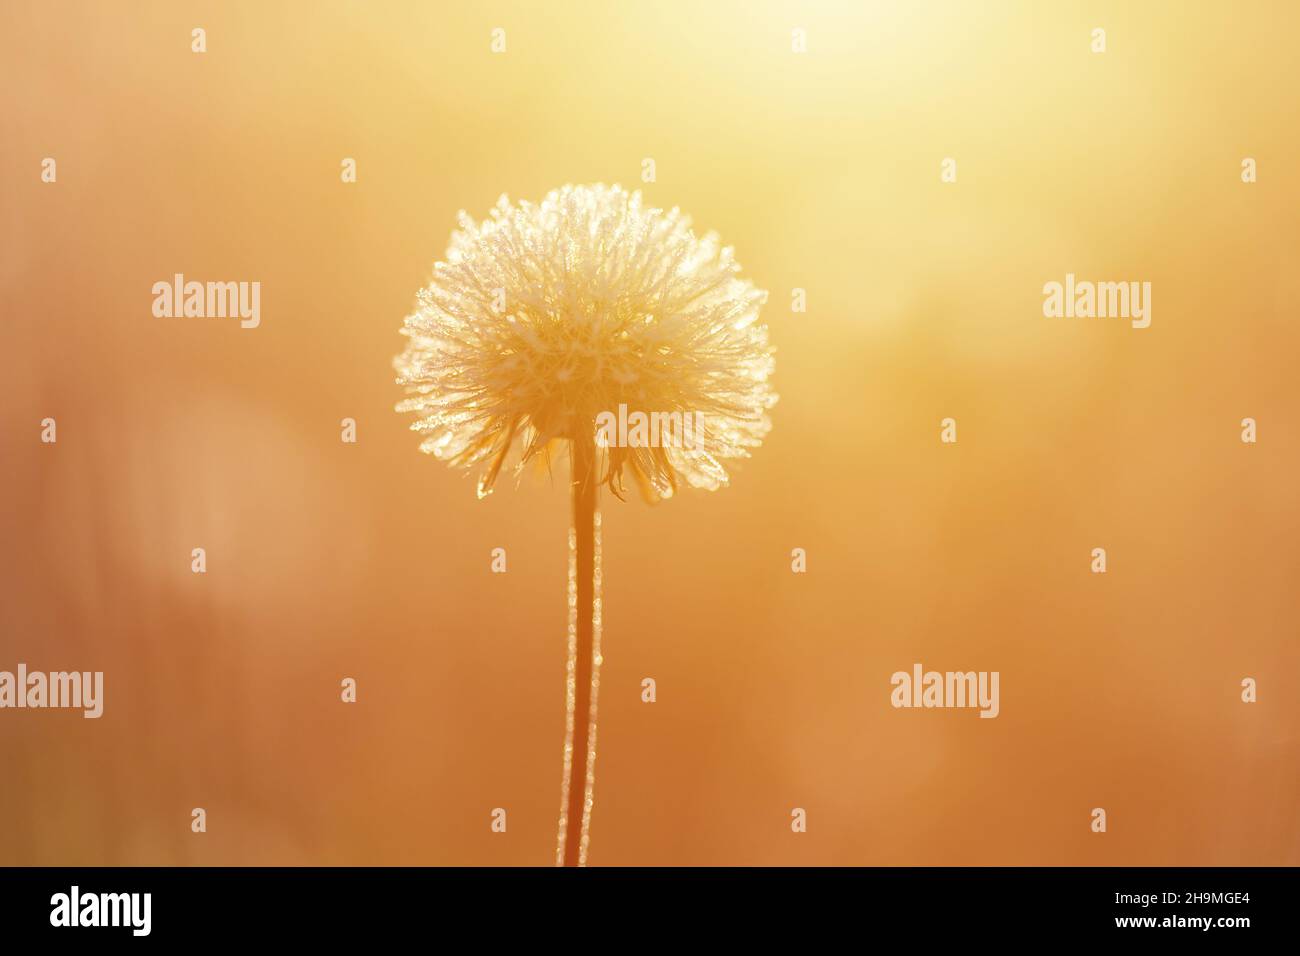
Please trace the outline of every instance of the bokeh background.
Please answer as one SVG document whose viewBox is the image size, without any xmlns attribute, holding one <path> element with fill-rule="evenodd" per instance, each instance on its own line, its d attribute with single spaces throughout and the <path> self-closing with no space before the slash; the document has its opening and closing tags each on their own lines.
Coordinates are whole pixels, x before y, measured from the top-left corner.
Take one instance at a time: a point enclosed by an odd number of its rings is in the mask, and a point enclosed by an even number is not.
<svg viewBox="0 0 1300 956">
<path fill-rule="evenodd" d="M 639 184 L 643 158 L 657 162 L 650 202 L 680 206 L 735 247 L 746 274 L 773 294 L 764 315 L 779 350 L 774 431 L 724 492 L 605 506 L 605 656 L 592 864 L 1300 864 L 1300 715 L 1297 313 L 1299 13 L 1292 3 L 286 3 L 6 3 L 0 13 L 0 366 L 4 488 L 0 516 L 0 668 L 105 670 L 106 713 L 0 711 L 0 864 L 551 864 L 562 766 L 567 500 L 563 474 L 475 500 L 473 479 L 424 456 L 394 408 L 398 329 L 462 209 L 481 217 L 501 194 L 534 200 L 565 181 Z M 1001 716 L 890 708 L 889 674 L 919 661 L 929 668 L 1001 671 Z M 195 279 L 262 281 L 262 324 L 152 317 L 150 285 L 178 272 Z M 1153 282 L 1153 323 L 1043 319 L 1041 287 L 1064 276 Z M 1110 572 L 1089 573 L 1091 548 L 1108 548 Z M 509 573 L 489 573 L 491 548 L 507 548 Z M 340 443 L 341 418 L 359 421 L 359 444 Z M 939 443 L 940 419 L 958 420 L 958 444 Z M 1259 420 L 1259 444 L 1239 441 L 1244 416 Z M 208 834 L 190 833 L 190 809 L 207 808 Z M 344 676 L 359 680 L 359 703 L 339 702 Z M 791 574 L 791 548 L 808 549 L 808 573 Z M 58 419 L 57 445 L 38 441 L 45 416 Z M 1239 181 L 1244 156 L 1258 159 L 1259 183 Z M 359 182 L 340 183 L 341 158 L 357 159 Z M 1239 701 L 1244 676 L 1259 681 L 1258 704 Z M 492 808 L 508 809 L 507 834 L 489 832 Z M 1095 806 L 1108 809 L 1109 833 L 1089 832 Z M 940 183 L 942 158 L 958 160 L 958 183 Z M 190 573 L 193 547 L 207 548 L 208 573 Z M 207 54 L 189 52 L 193 27 L 207 29 Z M 807 809 L 808 833 L 791 833 L 791 808 Z M 57 158 L 57 184 L 39 181 L 44 156 Z M 644 676 L 658 680 L 658 703 L 640 702 Z M 791 314 L 792 288 L 807 289 L 808 312 Z M 807 30 L 808 53 L 791 54 L 793 28 Z M 1104 56 L 1088 49 L 1096 26 L 1108 31 Z M 498 25 L 508 52 L 489 52 Z"/>
</svg>

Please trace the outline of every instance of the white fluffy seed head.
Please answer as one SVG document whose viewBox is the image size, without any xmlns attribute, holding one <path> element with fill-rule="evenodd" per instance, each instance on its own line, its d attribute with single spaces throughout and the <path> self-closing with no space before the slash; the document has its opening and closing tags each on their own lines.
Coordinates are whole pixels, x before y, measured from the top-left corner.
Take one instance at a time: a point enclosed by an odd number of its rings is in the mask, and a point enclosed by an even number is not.
<svg viewBox="0 0 1300 956">
<path fill-rule="evenodd" d="M 487 494 L 512 448 L 519 448 L 518 466 L 536 458 L 548 462 L 557 446 L 594 440 L 597 416 L 624 406 L 631 412 L 701 414 L 705 428 L 690 446 L 600 448 L 601 478 L 619 496 L 629 471 L 649 500 L 668 497 L 683 480 L 691 486 L 715 490 L 729 480 L 722 460 L 747 456 L 771 427 L 767 412 L 777 401 L 768 381 L 775 364 L 765 325 L 756 321 L 767 294 L 741 278 L 730 248 L 720 248 L 715 234 L 697 238 L 679 210 L 644 209 L 640 195 L 618 187 L 569 185 L 549 193 L 539 205 L 500 198 L 489 219 L 477 224 L 463 212 L 446 254 L 401 330 L 410 342 L 394 364 L 408 396 L 396 409 L 416 415 L 412 428 L 424 436 L 420 449 L 459 466 L 484 465 L 479 494 Z"/>
</svg>

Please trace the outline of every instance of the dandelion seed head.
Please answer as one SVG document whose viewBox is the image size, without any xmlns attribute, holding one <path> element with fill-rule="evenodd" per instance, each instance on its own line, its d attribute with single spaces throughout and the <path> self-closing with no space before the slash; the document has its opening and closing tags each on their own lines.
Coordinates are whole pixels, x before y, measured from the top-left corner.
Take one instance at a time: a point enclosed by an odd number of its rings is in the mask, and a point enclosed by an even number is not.
<svg viewBox="0 0 1300 956">
<path fill-rule="evenodd" d="M 568 186 L 550 192 L 540 204 L 500 199 L 487 219 L 477 223 L 462 211 L 446 254 L 401 330 L 410 341 L 393 363 L 407 395 L 396 410 L 416 416 L 411 428 L 422 436 L 421 450 L 459 467 L 481 467 L 480 496 L 489 492 L 508 458 L 519 468 L 533 460 L 547 461 L 563 443 L 593 440 L 597 415 L 623 406 L 636 411 L 703 415 L 704 430 L 692 447 L 616 447 L 601 449 L 601 479 L 620 497 L 629 474 L 649 500 L 670 496 L 681 484 L 713 490 L 729 482 L 724 461 L 748 456 L 770 429 L 768 411 L 778 399 L 768 383 L 775 364 L 765 325 L 757 319 L 768 294 L 741 277 L 731 247 L 722 248 L 715 233 L 697 238 L 681 211 L 643 207 L 640 193 L 603 185 Z"/>
</svg>

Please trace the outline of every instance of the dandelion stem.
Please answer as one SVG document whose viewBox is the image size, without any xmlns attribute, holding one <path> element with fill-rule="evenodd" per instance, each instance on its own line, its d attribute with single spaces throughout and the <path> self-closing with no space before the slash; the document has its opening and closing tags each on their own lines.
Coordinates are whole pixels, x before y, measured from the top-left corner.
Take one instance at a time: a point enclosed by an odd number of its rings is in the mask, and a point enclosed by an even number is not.
<svg viewBox="0 0 1300 956">
<path fill-rule="evenodd" d="M 589 438 L 571 443 L 573 522 L 571 537 L 571 586 L 570 707 L 567 730 L 571 737 L 571 746 L 566 746 L 565 805 L 561 812 L 562 861 L 564 866 L 585 865 L 589 819 L 594 781 L 596 702 L 599 660 L 598 636 L 599 624 L 599 539 L 598 490 L 594 441 Z"/>
</svg>

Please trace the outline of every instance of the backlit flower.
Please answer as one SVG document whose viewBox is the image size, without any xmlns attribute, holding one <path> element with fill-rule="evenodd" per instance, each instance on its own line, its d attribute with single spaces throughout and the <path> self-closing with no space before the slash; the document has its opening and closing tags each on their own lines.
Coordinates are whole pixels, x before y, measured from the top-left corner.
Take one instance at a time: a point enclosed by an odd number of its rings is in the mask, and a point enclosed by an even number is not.
<svg viewBox="0 0 1300 956">
<path fill-rule="evenodd" d="M 640 195 L 615 186 L 563 186 L 538 203 L 511 204 L 503 195 L 487 220 L 477 223 L 462 212 L 447 252 L 402 330 L 410 342 L 394 364 L 409 395 L 397 408 L 417 416 L 412 428 L 423 435 L 421 449 L 455 465 L 483 468 L 478 493 L 487 495 L 506 462 L 546 461 L 564 443 L 594 441 L 597 416 L 618 411 L 689 415 L 704 426 L 687 448 L 679 442 L 599 448 L 599 478 L 621 497 L 628 472 L 650 500 L 669 496 L 681 484 L 715 490 L 729 481 L 723 461 L 747 456 L 771 428 L 767 412 L 777 401 L 769 383 L 775 359 L 758 311 L 768 295 L 740 276 L 730 248 L 721 248 L 716 234 L 697 237 L 679 210 L 644 209 Z"/>
</svg>

